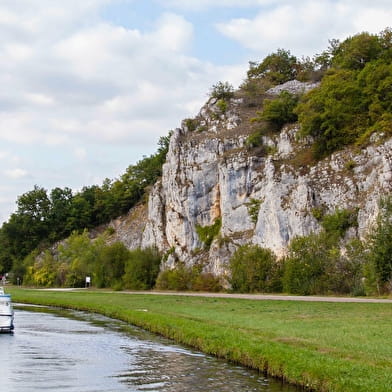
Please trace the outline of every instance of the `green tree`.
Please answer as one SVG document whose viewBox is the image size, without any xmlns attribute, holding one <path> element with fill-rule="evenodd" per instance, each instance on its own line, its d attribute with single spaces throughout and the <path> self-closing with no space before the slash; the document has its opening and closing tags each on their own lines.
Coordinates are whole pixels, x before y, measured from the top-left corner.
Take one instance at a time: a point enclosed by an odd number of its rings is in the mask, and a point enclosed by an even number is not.
<svg viewBox="0 0 392 392">
<path fill-rule="evenodd" d="M 217 98 L 215 99 L 227 101 L 234 97 L 234 89 L 232 85 L 228 82 L 224 82 L 220 81 L 216 84 L 211 87 L 209 95 L 212 98 Z"/>
<path fill-rule="evenodd" d="M 338 254 L 335 241 L 331 241 L 331 238 L 324 232 L 317 234 L 311 234 L 305 237 L 298 237 L 293 239 L 290 244 L 288 256 L 285 261 L 283 280 L 283 289 L 285 292 L 302 295 L 321 294 L 327 293 L 329 288 L 326 278 L 326 273 L 330 265 L 335 263 Z"/>
<path fill-rule="evenodd" d="M 125 266 L 130 256 L 130 253 L 123 243 L 119 242 L 114 243 L 103 247 L 94 263 L 94 284 L 99 287 L 121 287 L 122 283 L 122 279 L 125 272 Z"/>
<path fill-rule="evenodd" d="M 58 187 L 52 190 L 50 194 L 50 203 L 49 220 L 49 224 L 51 229 L 50 238 L 53 241 L 64 238 L 70 234 L 65 223 L 66 223 L 70 216 L 71 212 L 72 201 L 73 197 L 71 188 L 66 188 L 62 189 Z"/>
<path fill-rule="evenodd" d="M 353 70 L 359 70 L 364 68 L 367 63 L 377 59 L 381 56 L 383 49 L 381 41 L 379 36 L 365 32 L 352 36 L 344 40 L 336 49 L 332 61 L 332 65 L 339 68 L 343 68 Z"/>
<path fill-rule="evenodd" d="M 238 248 L 231 258 L 230 261 L 230 268 L 231 274 L 230 281 L 233 291 L 240 292 L 269 292 L 273 286 L 272 283 L 274 279 L 274 270 L 277 265 L 276 257 L 270 249 L 261 248 L 257 245 L 245 245 Z"/>
<path fill-rule="evenodd" d="M 299 66 L 299 62 L 295 56 L 291 55 L 290 51 L 282 49 L 278 49 L 278 51 L 269 55 L 260 63 L 251 62 L 250 67 L 247 73 L 249 79 L 256 78 L 263 78 L 269 80 L 273 84 L 280 84 L 295 79 Z"/>
<path fill-rule="evenodd" d="M 377 282 L 378 290 L 380 293 L 392 291 L 392 197 L 388 197 L 380 200 L 380 210 L 375 227 L 369 238 L 370 242 L 369 254 L 370 260 L 373 265 Z"/>
<path fill-rule="evenodd" d="M 104 246 L 104 239 L 101 237 L 94 241 L 90 240 L 87 230 L 85 230 L 80 234 L 77 232 L 73 232 L 67 240 L 58 247 L 58 255 L 59 263 L 64 263 L 69 267 L 67 273 L 65 284 L 70 287 L 84 287 L 86 275 L 91 277 L 93 275 L 94 265 L 96 261 L 101 253 Z"/>
<path fill-rule="evenodd" d="M 277 98 L 271 99 L 265 99 L 264 104 L 263 111 L 257 113 L 260 115 L 253 120 L 256 121 L 265 121 L 270 124 L 270 128 L 275 130 L 279 130 L 287 123 L 295 122 L 297 119 L 297 115 L 294 111 L 299 99 L 297 95 L 292 94 L 287 91 L 282 91 Z"/>
<path fill-rule="evenodd" d="M 148 248 L 144 249 L 137 249 L 129 252 L 129 257 L 126 261 L 125 268 L 125 272 L 123 279 L 124 286 L 129 289 L 141 290 L 150 289 L 154 287 L 160 268 L 161 256 L 156 248 Z"/>
</svg>

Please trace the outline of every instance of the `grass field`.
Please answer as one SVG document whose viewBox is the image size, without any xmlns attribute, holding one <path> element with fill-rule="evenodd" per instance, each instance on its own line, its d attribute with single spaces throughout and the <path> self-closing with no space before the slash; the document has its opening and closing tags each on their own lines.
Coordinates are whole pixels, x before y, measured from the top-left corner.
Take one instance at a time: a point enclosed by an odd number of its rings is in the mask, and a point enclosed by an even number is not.
<svg viewBox="0 0 392 392">
<path fill-rule="evenodd" d="M 239 299 L 174 296 L 162 296 L 94 291 L 67 292 L 41 291 L 13 288 L 7 290 L 12 296 L 14 302 L 34 303 L 92 311 L 123 320 L 214 355 L 264 371 L 273 376 L 281 377 L 288 381 L 317 391 L 384 392 L 392 391 L 392 304 L 277 301 L 259 301 Z"/>
</svg>

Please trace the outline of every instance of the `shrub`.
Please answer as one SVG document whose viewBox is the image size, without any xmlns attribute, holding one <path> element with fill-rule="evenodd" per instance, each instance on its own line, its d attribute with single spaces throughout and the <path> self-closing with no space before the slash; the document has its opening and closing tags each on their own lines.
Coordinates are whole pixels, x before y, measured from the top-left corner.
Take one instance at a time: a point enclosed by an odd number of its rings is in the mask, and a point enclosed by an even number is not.
<svg viewBox="0 0 392 392">
<path fill-rule="evenodd" d="M 218 236 L 219 233 L 221 228 L 222 222 L 221 218 L 217 218 L 213 224 L 209 226 L 205 226 L 203 227 L 199 225 L 196 225 L 196 231 L 199 237 L 200 241 L 204 243 L 205 247 L 208 248 L 211 246 L 212 242 L 216 236 Z"/>
<path fill-rule="evenodd" d="M 211 89 L 210 90 L 210 94 L 209 94 L 211 98 L 215 98 L 219 100 L 230 100 L 233 96 L 234 98 L 234 89 L 232 85 L 228 82 L 224 82 L 220 81 L 217 84 L 213 85 Z"/>
<path fill-rule="evenodd" d="M 380 210 L 376 224 L 369 238 L 369 256 L 373 271 L 379 293 L 388 292 L 392 292 L 392 209 L 392 197 L 388 197 L 380 200 Z"/>
<path fill-rule="evenodd" d="M 275 84 L 280 84 L 295 79 L 298 67 L 298 61 L 295 56 L 291 55 L 290 51 L 282 49 L 278 49 L 277 52 L 270 54 L 260 63 L 250 62 L 250 67 L 247 73 L 249 79 L 256 78 L 263 78 Z"/>
<path fill-rule="evenodd" d="M 190 290 L 197 291 L 207 291 L 216 292 L 222 289 L 219 278 L 210 273 L 202 272 L 202 265 L 196 265 L 192 267 L 188 266 L 181 262 L 179 262 L 174 269 L 162 271 L 159 275 L 156 284 L 156 288 L 166 290 L 186 291 Z"/>
<path fill-rule="evenodd" d="M 197 119 L 188 118 L 184 120 L 183 119 L 183 124 L 187 127 L 188 131 L 192 132 L 196 130 L 198 126 L 199 123 Z"/>
<path fill-rule="evenodd" d="M 228 108 L 228 104 L 226 100 L 222 99 L 219 99 L 216 104 L 216 105 L 222 114 L 224 114 L 226 113 Z"/>
<path fill-rule="evenodd" d="M 327 268 L 331 261 L 330 258 L 332 255 L 330 251 L 333 247 L 329 238 L 324 232 L 320 234 L 311 234 L 305 237 L 298 237 L 293 239 L 289 247 L 289 254 L 285 261 L 283 280 L 283 290 L 288 293 L 304 295 L 326 293 L 328 290 L 328 282 L 325 280 Z"/>
<path fill-rule="evenodd" d="M 145 249 L 137 249 L 129 252 L 129 257 L 125 265 L 125 272 L 123 279 L 124 286 L 129 289 L 142 290 L 154 288 L 160 268 L 161 256 L 156 248 L 147 248 Z"/>
<path fill-rule="evenodd" d="M 256 131 L 247 137 L 245 144 L 246 144 L 247 148 L 253 148 L 258 147 L 263 145 L 262 133 L 260 131 Z"/>
<path fill-rule="evenodd" d="M 230 266 L 231 276 L 230 281 L 233 291 L 240 292 L 269 292 L 272 288 L 272 283 L 274 280 L 274 274 L 276 262 L 276 258 L 271 250 L 262 248 L 256 245 L 246 245 L 239 247 L 230 260 Z"/>
<path fill-rule="evenodd" d="M 259 116 L 255 120 L 261 121 L 265 121 L 269 123 L 276 129 L 281 129 L 282 126 L 287 123 L 294 122 L 297 120 L 297 115 L 294 111 L 299 99 L 296 95 L 292 94 L 287 91 L 282 91 L 277 98 L 271 99 L 266 99 L 264 102 L 263 112 L 258 112 Z"/>
<path fill-rule="evenodd" d="M 251 218 L 251 220 L 253 223 L 257 223 L 258 215 L 262 201 L 253 198 L 249 201 L 251 202 L 246 203 L 248 210 L 248 212 Z"/>
<path fill-rule="evenodd" d="M 347 229 L 353 226 L 357 225 L 357 210 L 349 209 L 336 209 L 334 213 L 326 215 L 322 218 L 321 224 L 327 234 L 339 237 L 343 237 Z"/>
<path fill-rule="evenodd" d="M 324 208 L 323 206 L 319 206 L 311 209 L 311 212 L 313 216 L 317 221 L 321 221 L 323 218 L 325 213 Z"/>
<path fill-rule="evenodd" d="M 94 264 L 94 285 L 101 288 L 108 287 L 121 286 L 122 278 L 125 272 L 125 266 L 130 256 L 130 252 L 122 242 L 115 242 L 114 244 L 108 245 L 103 247 Z"/>
</svg>

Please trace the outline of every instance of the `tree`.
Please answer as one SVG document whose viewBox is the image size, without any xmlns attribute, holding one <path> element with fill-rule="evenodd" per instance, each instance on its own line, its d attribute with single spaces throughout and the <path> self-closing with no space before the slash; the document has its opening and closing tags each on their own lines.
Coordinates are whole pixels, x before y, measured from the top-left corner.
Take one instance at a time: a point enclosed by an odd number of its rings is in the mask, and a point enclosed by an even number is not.
<svg viewBox="0 0 392 392">
<path fill-rule="evenodd" d="M 277 264 L 276 258 L 270 249 L 261 248 L 257 245 L 245 245 L 238 248 L 230 260 L 230 268 L 231 274 L 230 283 L 234 291 L 241 292 L 267 292 L 271 290 L 274 276 L 274 269 Z"/>
<path fill-rule="evenodd" d="M 327 234 L 323 232 L 319 234 L 311 234 L 305 237 L 300 237 L 294 238 L 290 244 L 288 256 L 285 261 L 283 280 L 283 291 L 294 294 L 307 295 L 325 293 L 328 291 L 328 281 L 326 272 L 330 265 L 335 263 L 338 256 L 336 249 L 336 245 Z"/>
<path fill-rule="evenodd" d="M 73 197 L 71 188 L 66 188 L 62 189 L 58 187 L 52 190 L 50 194 L 50 202 L 49 223 L 51 230 L 50 236 L 53 241 L 66 237 L 70 232 L 67 228 L 66 223 L 70 216 L 71 212 L 72 201 Z"/>
<path fill-rule="evenodd" d="M 210 90 L 210 94 L 209 94 L 211 98 L 215 98 L 219 100 L 230 100 L 234 95 L 234 89 L 232 85 L 228 82 L 224 82 L 220 81 L 217 84 L 213 85 L 211 89 Z"/>
<path fill-rule="evenodd" d="M 381 199 L 380 204 L 380 210 L 375 227 L 370 236 L 370 241 L 369 256 L 375 271 L 378 289 L 381 292 L 392 292 L 392 197 Z"/>
<path fill-rule="evenodd" d="M 297 120 L 297 116 L 294 110 L 297 104 L 299 99 L 296 95 L 292 94 L 287 91 L 282 91 L 277 98 L 273 99 L 268 99 L 264 100 L 264 107 L 262 112 L 258 112 L 259 116 L 255 119 L 258 121 L 265 121 L 272 125 L 271 127 L 279 130 L 287 123 L 294 122 Z"/>
<path fill-rule="evenodd" d="M 122 282 L 121 281 L 125 271 L 125 266 L 130 256 L 130 253 L 123 243 L 119 242 L 115 242 L 114 244 L 104 246 L 98 256 L 94 263 L 94 283 L 99 287 L 121 287 Z"/>
<path fill-rule="evenodd" d="M 129 289 L 144 290 L 153 288 L 155 284 L 160 268 L 161 256 L 156 248 L 149 248 L 145 249 L 137 249 L 130 252 L 128 260 L 126 262 L 125 269 L 125 273 L 123 278 L 124 286 Z"/>
<path fill-rule="evenodd" d="M 364 68 L 367 63 L 379 58 L 383 50 L 382 44 L 379 36 L 363 32 L 347 39 L 340 44 L 335 50 L 332 60 L 332 65 L 339 68 L 354 70 L 359 70 Z"/>
<path fill-rule="evenodd" d="M 249 79 L 256 78 L 264 78 L 275 84 L 280 84 L 295 79 L 298 71 L 299 63 L 295 56 L 291 55 L 290 51 L 282 49 L 278 49 L 277 52 L 270 54 L 260 63 L 250 62 L 250 68 L 247 73 Z"/>
</svg>

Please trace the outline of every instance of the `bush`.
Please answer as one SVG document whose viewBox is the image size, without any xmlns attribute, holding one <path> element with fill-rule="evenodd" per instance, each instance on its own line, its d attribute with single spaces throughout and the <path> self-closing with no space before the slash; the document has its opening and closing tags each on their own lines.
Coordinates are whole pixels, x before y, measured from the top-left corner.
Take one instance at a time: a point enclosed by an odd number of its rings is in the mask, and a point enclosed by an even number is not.
<svg viewBox="0 0 392 392">
<path fill-rule="evenodd" d="M 126 262 L 125 267 L 125 273 L 123 277 L 124 288 L 136 290 L 145 290 L 152 289 L 155 285 L 160 268 L 161 256 L 156 248 L 147 248 L 145 249 L 137 249 L 129 252 L 129 257 Z"/>
<path fill-rule="evenodd" d="M 196 225 L 196 231 L 198 235 L 201 242 L 203 242 L 206 248 L 210 248 L 211 244 L 214 239 L 219 233 L 221 228 L 222 222 L 221 218 L 217 218 L 213 224 L 208 226 L 203 227 L 199 225 Z"/>
<path fill-rule="evenodd" d="M 252 198 L 247 204 L 247 206 L 248 212 L 251 218 L 251 221 L 256 224 L 257 222 L 259 212 L 262 201 L 263 200 L 259 200 Z"/>
<path fill-rule="evenodd" d="M 222 289 L 219 278 L 210 273 L 202 272 L 202 265 L 196 265 L 192 267 L 187 266 L 183 263 L 179 262 L 174 269 L 162 271 L 159 275 L 157 280 L 156 287 L 158 289 L 166 290 L 185 291 L 191 290 L 196 291 L 207 291 L 216 292 Z"/>
<path fill-rule="evenodd" d="M 249 79 L 256 78 L 263 78 L 274 84 L 281 84 L 291 80 L 295 79 L 298 67 L 298 61 L 295 56 L 291 55 L 290 51 L 282 49 L 278 49 L 276 52 L 269 55 L 260 63 L 250 62 L 250 67 L 247 73 Z"/>
<path fill-rule="evenodd" d="M 215 98 L 219 100 L 225 100 L 225 101 L 229 100 L 234 97 L 234 89 L 232 85 L 228 82 L 224 82 L 220 81 L 217 84 L 213 85 L 211 89 L 210 90 L 210 94 L 209 94 L 211 98 Z"/>
<path fill-rule="evenodd" d="M 276 262 L 276 258 L 271 250 L 262 248 L 256 245 L 245 245 L 240 247 L 239 247 L 230 260 L 230 266 L 231 276 L 230 281 L 233 291 L 240 292 L 268 292 L 272 290 Z"/>
<path fill-rule="evenodd" d="M 125 266 L 130 256 L 130 251 L 126 248 L 124 244 L 120 242 L 117 242 L 111 245 L 104 246 L 94 264 L 94 272 L 93 277 L 95 286 L 103 288 L 106 287 L 121 287 L 122 279 L 125 272 Z"/>
<path fill-rule="evenodd" d="M 228 109 L 228 105 L 227 101 L 223 99 L 219 99 L 216 104 L 216 105 L 221 113 L 224 114 L 226 113 Z"/>
<path fill-rule="evenodd" d="M 336 209 L 334 213 L 326 215 L 322 218 L 321 224 L 325 231 L 328 235 L 337 236 L 338 238 L 343 237 L 348 228 L 352 227 L 357 225 L 357 210 L 347 209 Z"/>
<path fill-rule="evenodd" d="M 380 201 L 380 210 L 376 224 L 369 238 L 369 257 L 371 265 L 368 270 L 369 273 L 372 269 L 376 283 L 378 292 L 381 293 L 392 292 L 392 197 L 388 197 Z"/>
<path fill-rule="evenodd" d="M 297 121 L 297 115 L 293 112 L 299 100 L 298 96 L 297 96 L 286 91 L 282 91 L 277 98 L 273 99 L 266 99 L 264 102 L 264 107 L 262 112 L 258 112 L 259 116 L 254 120 L 259 121 L 265 121 L 269 123 L 275 129 L 280 130 L 282 126 L 288 123 Z"/>
<path fill-rule="evenodd" d="M 326 272 L 329 265 L 335 261 L 330 259 L 336 256 L 336 252 L 330 252 L 334 248 L 329 238 L 324 232 L 320 234 L 311 234 L 305 237 L 298 237 L 292 240 L 289 247 L 289 254 L 285 261 L 283 280 L 283 290 L 288 293 L 304 295 L 318 294 L 328 292 L 328 283 L 326 280 Z"/>
</svg>

